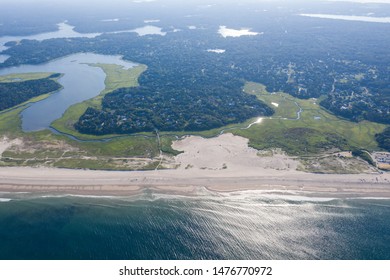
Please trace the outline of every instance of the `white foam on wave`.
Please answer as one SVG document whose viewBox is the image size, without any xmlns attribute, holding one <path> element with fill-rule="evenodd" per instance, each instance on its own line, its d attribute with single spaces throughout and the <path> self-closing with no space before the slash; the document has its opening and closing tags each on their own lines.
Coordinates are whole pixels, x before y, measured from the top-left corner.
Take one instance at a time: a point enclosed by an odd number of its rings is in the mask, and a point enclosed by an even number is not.
<svg viewBox="0 0 390 280">
<path fill-rule="evenodd" d="M 352 198 L 346 198 L 349 200 L 390 200 L 390 198 L 386 197 L 356 197 Z"/>
<path fill-rule="evenodd" d="M 336 200 L 340 198 L 332 197 L 326 197 L 306 196 L 304 191 L 284 190 L 277 189 L 273 190 L 269 189 L 267 190 L 252 190 L 238 191 L 223 193 L 227 196 L 245 196 L 254 198 L 259 197 L 263 197 L 268 199 L 277 200 L 299 201 L 300 202 L 324 202 Z M 312 193 L 308 193 L 306 194 L 315 195 Z"/>
<path fill-rule="evenodd" d="M 61 194 L 57 195 L 53 194 L 48 194 L 50 195 L 43 195 L 35 197 L 37 198 L 63 198 L 70 197 L 85 198 L 110 199 L 117 199 L 121 197 L 119 196 L 112 196 L 94 195 L 84 195 L 66 194 Z"/>
<path fill-rule="evenodd" d="M 12 200 L 13 199 L 5 198 L 0 198 L 0 202 L 8 202 Z"/>
<path fill-rule="evenodd" d="M 140 199 L 152 200 L 163 199 L 179 199 L 183 198 L 192 199 L 207 198 L 221 200 L 228 200 L 232 199 L 236 201 L 237 197 L 240 201 L 246 201 L 261 198 L 268 200 L 278 200 L 300 202 L 326 202 L 341 199 L 336 197 L 325 197 L 315 196 L 315 193 L 301 191 L 272 189 L 264 190 L 240 190 L 223 192 L 225 191 L 215 191 L 203 186 L 194 187 L 194 189 L 190 194 L 165 193 L 153 192 L 150 194 L 140 194 L 133 197 Z"/>
</svg>

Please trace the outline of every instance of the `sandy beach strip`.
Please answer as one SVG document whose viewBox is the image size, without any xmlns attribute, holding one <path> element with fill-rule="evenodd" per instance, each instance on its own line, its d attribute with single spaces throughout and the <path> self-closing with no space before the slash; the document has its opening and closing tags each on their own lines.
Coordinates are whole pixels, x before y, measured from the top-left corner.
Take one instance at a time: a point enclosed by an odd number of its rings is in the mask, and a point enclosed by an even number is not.
<svg viewBox="0 0 390 280">
<path fill-rule="evenodd" d="M 199 171 L 167 170 L 130 172 L 79 170 L 44 168 L 12 167 L 8 168 L 0 168 L 0 192 L 40 192 L 97 195 L 131 195 L 139 193 L 146 189 L 162 192 L 190 194 L 195 193 L 200 188 L 206 188 L 212 191 L 225 192 L 252 190 L 297 192 L 311 196 L 346 197 L 383 197 L 390 198 L 390 174 L 361 174 L 357 175 L 349 174 L 338 175 L 334 174 L 313 174 L 300 172 L 276 171 L 255 174 L 249 171 L 244 174 L 232 172 L 226 170 L 214 171 L 205 170 Z"/>
<path fill-rule="evenodd" d="M 177 169 L 147 171 L 101 171 L 72 169 L 17 167 L 0 167 L 0 192 L 30 192 L 93 195 L 132 195 L 148 190 L 167 193 L 194 194 L 205 188 L 211 191 L 222 192 L 228 192 L 250 190 L 257 190 L 267 192 L 276 192 L 297 193 L 301 195 L 335 197 L 377 197 L 390 198 L 390 173 L 334 174 L 317 174 L 301 172 L 296 170 L 299 162 L 283 154 L 274 154 L 269 156 L 259 155 L 259 151 L 249 147 L 247 139 L 229 134 L 223 134 L 218 137 L 206 139 L 198 136 L 190 136 L 173 143 L 173 148 L 184 152 L 175 157 L 175 162 L 179 165 Z"/>
</svg>

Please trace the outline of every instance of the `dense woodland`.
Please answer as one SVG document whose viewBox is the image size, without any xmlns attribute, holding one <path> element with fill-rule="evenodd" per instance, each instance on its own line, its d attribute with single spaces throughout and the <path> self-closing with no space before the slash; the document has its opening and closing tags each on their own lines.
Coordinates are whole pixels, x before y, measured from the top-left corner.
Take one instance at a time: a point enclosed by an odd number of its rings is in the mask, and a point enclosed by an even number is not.
<svg viewBox="0 0 390 280">
<path fill-rule="evenodd" d="M 265 83 L 268 91 L 283 91 L 300 98 L 321 98 L 321 105 L 335 114 L 353 121 L 369 120 L 390 125 L 390 53 L 388 49 L 390 40 L 388 24 L 318 19 L 298 16 L 302 12 L 333 12 L 332 7 L 347 14 L 353 6 L 355 13 L 367 14 L 367 6 L 343 3 L 331 5 L 306 6 L 304 10 L 294 10 L 290 7 L 276 8 L 269 3 L 264 13 L 259 14 L 255 8 L 241 11 L 239 6 L 222 11 L 215 9 L 197 11 L 203 16 L 195 17 L 182 17 L 184 15 L 161 13 L 158 18 L 162 20 L 155 25 L 162 26 L 168 35 L 164 36 L 150 35 L 142 36 L 132 33 L 104 34 L 95 38 L 50 39 L 41 42 L 25 40 L 3 52 L 11 56 L 0 68 L 26 64 L 37 64 L 77 52 L 94 52 L 104 54 L 122 54 L 124 59 L 148 65 L 148 70 L 140 76 L 140 87 L 136 89 L 122 89 L 106 96 L 101 110 L 89 108 L 75 126 L 79 131 L 92 134 L 125 133 L 146 130 L 201 130 L 239 121 L 252 117 L 271 114 L 273 110 L 241 91 L 245 81 Z M 74 21 L 79 31 L 86 32 L 105 31 L 143 25 L 139 15 L 135 15 L 131 20 L 107 23 L 91 19 Z M 230 28 L 251 27 L 253 31 L 264 32 L 260 35 L 235 38 L 225 38 L 218 34 L 219 25 L 225 25 Z M 206 50 L 215 48 L 227 50 L 222 54 L 211 53 Z M 386 14 L 386 9 L 379 7 L 374 11 L 379 14 Z M 187 25 L 195 25 L 197 29 L 189 29 Z M 173 28 L 178 28 L 180 32 L 172 32 Z"/>
<path fill-rule="evenodd" d="M 174 88 L 160 92 L 155 89 L 142 87 L 136 88 L 125 88 L 117 90 L 106 96 L 103 101 L 102 111 L 89 107 L 75 126 L 80 132 L 95 134 L 124 133 L 124 134 L 137 132 L 158 130 L 167 131 L 199 131 L 222 126 L 231 123 L 237 123 L 253 117 L 273 114 L 273 110 L 258 100 L 253 96 L 224 87 L 210 87 L 201 88 L 197 87 L 195 92 L 188 88 Z"/>
<path fill-rule="evenodd" d="M 6 82 L 0 83 L 0 111 L 13 107 L 26 101 L 34 97 L 59 90 L 62 86 L 52 79 L 55 76 L 51 76 L 45 79 L 41 79 L 22 81 Z"/>
</svg>

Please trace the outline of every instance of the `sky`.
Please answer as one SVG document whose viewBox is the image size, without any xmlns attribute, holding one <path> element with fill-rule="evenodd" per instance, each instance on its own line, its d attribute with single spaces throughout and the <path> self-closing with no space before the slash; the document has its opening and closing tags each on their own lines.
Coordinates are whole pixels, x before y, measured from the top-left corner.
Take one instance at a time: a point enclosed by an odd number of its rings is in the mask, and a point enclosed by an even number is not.
<svg viewBox="0 0 390 280">
<path fill-rule="evenodd" d="M 310 0 L 313 1 L 320 1 L 318 2 L 325 1 L 351 2 L 366 3 L 386 3 L 390 4 L 390 0 Z M 0 0 L 1 3 L 25 3 L 44 2 L 51 3 L 54 1 L 50 0 Z M 142 4 L 140 3 L 157 2 L 164 2 L 164 0 L 111 0 L 110 2 L 111 4 L 117 2 L 132 2 Z M 62 3 L 68 3 L 72 2 L 77 3 L 88 2 L 92 2 L 96 4 L 100 1 L 98 0 L 63 0 Z M 274 0 L 258 0 L 258 2 L 271 2 Z M 284 0 L 275 0 L 275 2 L 279 2 Z M 210 0 L 210 2 L 215 2 L 215 0 Z M 178 2 L 182 2 L 182 0 L 178 0 Z M 302 3 L 302 0 L 297 1 Z M 238 1 L 236 0 L 235 3 L 239 2 L 239 0 Z M 255 3 L 256 0 L 251 1 Z M 290 2 L 295 0 L 288 0 Z M 61 1 L 62 0 L 58 1 L 57 2 L 62 2 Z M 205 2 L 204 0 L 202 1 L 199 2 Z M 193 0 L 193 2 L 197 2 L 195 1 Z"/>
<path fill-rule="evenodd" d="M 327 0 L 330 1 L 339 1 L 350 2 L 367 3 L 386 3 L 390 4 L 390 0 Z"/>
<path fill-rule="evenodd" d="M 343 2 L 349 2 L 366 3 L 383 3 L 390 4 L 390 0 L 326 0 L 326 1 Z"/>
</svg>

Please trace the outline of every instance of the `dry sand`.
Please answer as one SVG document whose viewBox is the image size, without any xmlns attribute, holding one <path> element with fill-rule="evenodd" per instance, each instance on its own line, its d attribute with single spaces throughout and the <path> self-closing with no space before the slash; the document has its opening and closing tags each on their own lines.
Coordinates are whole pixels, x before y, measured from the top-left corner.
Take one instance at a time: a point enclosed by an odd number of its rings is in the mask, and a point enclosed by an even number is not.
<svg viewBox="0 0 390 280">
<path fill-rule="evenodd" d="M 21 140 L 19 139 L 15 139 L 11 141 L 6 137 L 3 137 L 0 141 L 0 157 L 2 156 L 3 152 L 13 145 L 17 145 L 21 144 Z"/>
<path fill-rule="evenodd" d="M 209 139 L 193 136 L 174 142 L 173 147 L 184 152 L 175 158 L 180 167 L 174 170 L 140 171 L 127 172 L 115 171 L 72 170 L 68 169 L 16 167 L 6 167 L 0 168 L 0 191 L 16 191 L 62 193 L 94 195 L 129 195 L 137 193 L 147 188 L 166 192 L 190 194 L 195 193 L 202 187 L 215 191 L 259 190 L 291 193 L 292 191 L 301 195 L 336 197 L 383 197 L 390 198 L 390 173 L 356 174 L 339 175 L 335 174 L 315 174 L 296 171 L 298 162 L 283 154 L 277 154 L 269 156 L 259 155 L 259 151 L 248 147 L 248 140 L 231 134 L 225 134 L 218 137 Z"/>
</svg>

